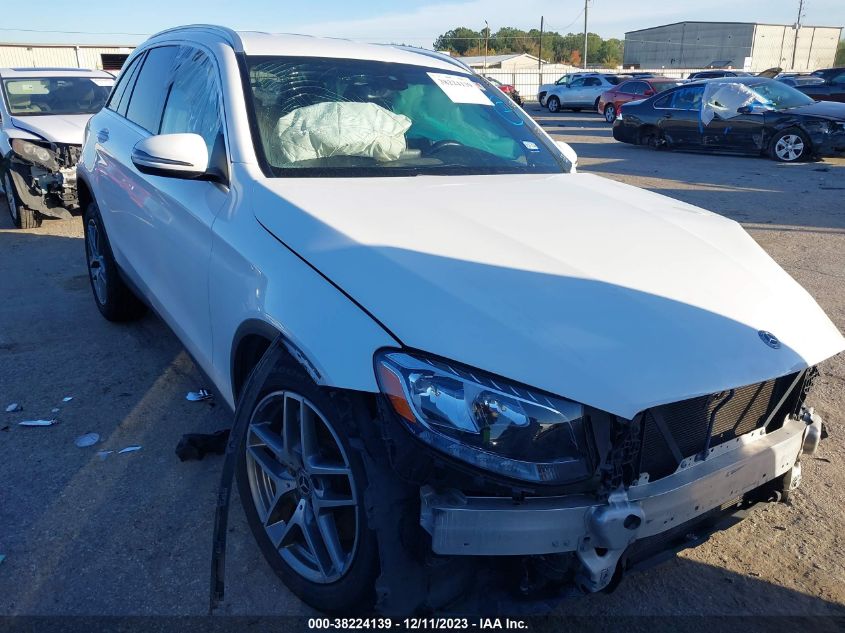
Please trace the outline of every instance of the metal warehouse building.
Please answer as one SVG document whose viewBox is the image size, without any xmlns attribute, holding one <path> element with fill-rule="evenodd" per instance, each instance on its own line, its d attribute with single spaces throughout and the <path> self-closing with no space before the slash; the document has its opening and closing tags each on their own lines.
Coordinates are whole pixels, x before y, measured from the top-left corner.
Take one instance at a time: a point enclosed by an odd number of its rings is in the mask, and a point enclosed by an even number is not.
<svg viewBox="0 0 845 633">
<path fill-rule="evenodd" d="M 842 27 L 802 26 L 730 22 L 681 22 L 625 33 L 624 62 L 625 67 L 656 68 L 683 68 L 728 67 L 756 71 L 779 66 L 785 70 L 808 71 L 833 65 Z"/>
<path fill-rule="evenodd" d="M 51 44 L 34 44 L 0 43 L 0 67 L 10 67 L 14 68 L 25 67 L 75 67 L 118 71 L 135 46 L 119 46 Z"/>
</svg>

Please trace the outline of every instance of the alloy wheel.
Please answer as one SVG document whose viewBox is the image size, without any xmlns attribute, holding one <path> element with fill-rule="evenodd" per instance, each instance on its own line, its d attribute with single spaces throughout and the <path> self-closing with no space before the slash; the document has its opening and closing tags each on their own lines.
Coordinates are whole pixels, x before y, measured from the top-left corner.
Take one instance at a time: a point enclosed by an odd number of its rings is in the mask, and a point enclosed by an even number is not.
<svg viewBox="0 0 845 633">
<path fill-rule="evenodd" d="M 804 154 L 804 142 L 802 138 L 795 134 L 786 134 L 779 138 L 775 146 L 775 153 L 780 160 L 787 162 L 793 162 L 799 159 Z"/>
<path fill-rule="evenodd" d="M 306 398 L 291 391 L 276 391 L 265 396 L 257 405 L 250 420 L 246 445 L 247 471 L 254 504 L 266 534 L 284 562 L 297 574 L 312 582 L 325 584 L 337 581 L 348 571 L 354 559 L 360 535 L 360 521 L 356 483 L 349 460 L 336 432 L 323 414 Z"/>
<path fill-rule="evenodd" d="M 13 192 L 11 180 L 8 171 L 4 175 L 4 188 L 7 202 L 12 219 L 17 223 L 18 217 L 17 201 Z"/>
<path fill-rule="evenodd" d="M 107 300 L 107 285 L 105 263 L 104 257 L 102 253 L 102 247 L 99 228 L 95 220 L 92 218 L 88 220 L 86 228 L 86 243 L 88 258 L 88 265 L 93 287 L 98 301 L 101 305 L 105 305 Z"/>
<path fill-rule="evenodd" d="M 616 118 L 616 114 L 615 107 L 611 104 L 605 108 L 605 118 L 608 123 L 613 123 Z"/>
</svg>

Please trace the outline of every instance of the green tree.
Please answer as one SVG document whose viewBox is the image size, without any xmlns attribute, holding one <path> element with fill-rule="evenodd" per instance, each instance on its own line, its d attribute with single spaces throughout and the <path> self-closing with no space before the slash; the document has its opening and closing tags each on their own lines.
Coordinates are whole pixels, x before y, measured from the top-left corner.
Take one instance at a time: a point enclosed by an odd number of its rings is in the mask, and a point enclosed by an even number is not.
<svg viewBox="0 0 845 633">
<path fill-rule="evenodd" d="M 835 58 L 835 65 L 840 66 L 845 65 L 845 40 L 841 40 L 838 44 L 837 50 Z"/>
<path fill-rule="evenodd" d="M 465 55 L 468 50 L 473 49 L 478 49 L 481 45 L 483 48 L 483 35 L 479 31 L 475 31 L 466 27 L 458 27 L 438 36 L 434 44 L 435 50 L 442 51 L 450 51 L 459 55 Z"/>
</svg>

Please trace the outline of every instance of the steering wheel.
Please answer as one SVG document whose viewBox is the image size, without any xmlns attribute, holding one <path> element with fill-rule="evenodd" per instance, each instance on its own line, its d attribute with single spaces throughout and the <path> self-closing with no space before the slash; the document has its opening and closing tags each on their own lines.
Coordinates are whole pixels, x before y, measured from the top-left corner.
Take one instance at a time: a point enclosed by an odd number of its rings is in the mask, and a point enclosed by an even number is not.
<svg viewBox="0 0 845 633">
<path fill-rule="evenodd" d="M 429 156 L 434 154 L 446 148 L 451 147 L 465 147 L 464 144 L 452 139 L 444 139 L 436 142 L 431 145 L 424 153 L 425 156 Z"/>
</svg>

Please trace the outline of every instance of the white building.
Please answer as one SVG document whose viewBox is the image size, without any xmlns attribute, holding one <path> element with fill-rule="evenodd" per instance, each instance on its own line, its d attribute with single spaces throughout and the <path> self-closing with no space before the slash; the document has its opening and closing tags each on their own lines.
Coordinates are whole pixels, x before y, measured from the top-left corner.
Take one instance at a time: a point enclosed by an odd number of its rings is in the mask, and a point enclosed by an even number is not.
<svg viewBox="0 0 845 633">
<path fill-rule="evenodd" d="M 519 54 L 514 53 L 509 54 L 482 56 L 455 57 L 463 62 L 472 68 L 477 69 L 495 69 L 505 71 L 519 71 L 537 69 L 539 60 L 536 56 L 524 53 Z M 547 63 L 544 59 L 541 64 Z"/>
<path fill-rule="evenodd" d="M 758 72 L 767 68 L 780 67 L 786 70 L 809 71 L 833 65 L 843 27 L 777 25 L 773 24 L 729 22 L 680 22 L 625 33 L 624 66 L 648 69 L 728 67 Z"/>
<path fill-rule="evenodd" d="M 118 71 L 121 67 L 135 46 L 105 45 L 38 44 L 18 43 L 0 43 L 0 67 L 7 68 L 48 67 L 74 67 Z"/>
</svg>

